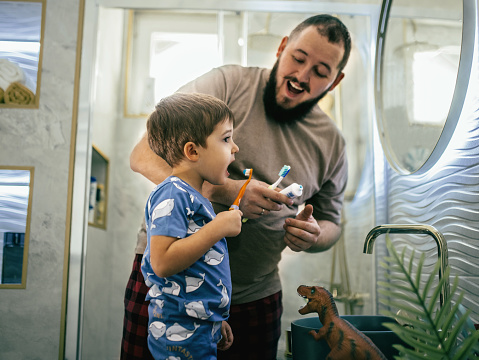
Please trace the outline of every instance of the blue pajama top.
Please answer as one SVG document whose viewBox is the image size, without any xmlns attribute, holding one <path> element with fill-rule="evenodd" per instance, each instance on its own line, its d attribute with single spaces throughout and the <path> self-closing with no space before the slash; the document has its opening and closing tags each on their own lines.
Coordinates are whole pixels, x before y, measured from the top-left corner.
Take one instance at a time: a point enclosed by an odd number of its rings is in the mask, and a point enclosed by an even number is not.
<svg viewBox="0 0 479 360">
<path fill-rule="evenodd" d="M 187 269 L 167 278 L 157 276 L 152 269 L 150 262 L 150 246 L 151 236 L 158 235 L 173 237 L 180 239 L 185 238 L 193 234 L 216 217 L 211 203 L 190 185 L 176 177 L 170 176 L 153 190 L 148 199 L 145 211 L 148 241 L 143 258 L 141 268 L 146 284 L 150 289 L 145 300 L 150 300 L 150 324 L 156 321 L 175 322 L 180 322 L 190 316 L 190 321 L 196 319 L 215 322 L 219 322 L 228 319 L 231 293 L 231 278 L 227 246 L 225 237 L 216 243 L 199 259 Z"/>
</svg>

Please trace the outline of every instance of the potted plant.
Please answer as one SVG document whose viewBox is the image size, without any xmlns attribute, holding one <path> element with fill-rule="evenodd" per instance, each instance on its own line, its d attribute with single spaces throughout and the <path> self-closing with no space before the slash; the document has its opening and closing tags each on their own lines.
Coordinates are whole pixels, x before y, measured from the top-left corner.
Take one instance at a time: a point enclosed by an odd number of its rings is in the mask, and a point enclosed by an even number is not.
<svg viewBox="0 0 479 360">
<path fill-rule="evenodd" d="M 413 267 L 416 256 L 414 249 L 408 262 L 406 258 L 406 247 L 398 254 L 390 239 L 387 235 L 386 240 L 389 255 L 381 265 L 386 271 L 387 282 L 378 282 L 381 303 L 390 308 L 399 309 L 397 313 L 390 310 L 380 311 L 385 315 L 396 319 L 399 323 L 385 323 L 384 325 L 394 331 L 400 339 L 410 346 L 394 345 L 401 354 L 394 359 L 438 359 L 445 360 L 474 359 L 479 358 L 479 331 L 475 330 L 474 326 L 469 318 L 470 310 L 465 310 L 461 303 L 465 293 L 461 292 L 453 304 L 451 295 L 446 298 L 442 307 L 438 308 L 437 304 L 442 286 L 449 277 L 449 269 L 446 270 L 444 275 L 437 284 L 436 277 L 439 270 L 439 263 L 437 263 L 433 272 L 429 276 L 423 275 L 426 279 L 425 286 L 420 287 L 425 258 L 424 253 L 420 257 L 414 272 Z M 458 277 L 456 276 L 452 285 L 450 293 L 454 295 L 458 286 Z"/>
</svg>

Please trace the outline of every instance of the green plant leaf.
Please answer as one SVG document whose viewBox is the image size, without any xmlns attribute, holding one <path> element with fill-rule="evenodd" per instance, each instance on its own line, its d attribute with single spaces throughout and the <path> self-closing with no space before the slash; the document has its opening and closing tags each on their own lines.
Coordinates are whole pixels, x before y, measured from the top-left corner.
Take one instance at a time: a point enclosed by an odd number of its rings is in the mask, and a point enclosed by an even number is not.
<svg viewBox="0 0 479 360">
<path fill-rule="evenodd" d="M 410 291 L 410 287 L 406 285 L 398 284 L 393 284 L 385 282 L 378 282 L 378 286 L 382 286 L 386 288 L 389 288 L 393 290 L 393 294 L 396 295 L 396 291 Z M 378 292 L 384 292 L 385 295 L 388 296 L 391 294 L 391 291 L 388 292 L 387 290 L 380 288 L 379 287 Z"/>
<path fill-rule="evenodd" d="M 436 287 L 435 288 L 433 293 L 429 300 L 430 304 L 428 310 L 432 314 L 433 310 L 440 298 L 441 293 L 445 283 L 448 281 L 449 277 L 449 269 L 447 269 L 442 279 L 440 279 Z M 438 272 L 440 263 L 438 262 L 434 270 L 434 273 Z M 428 291 L 424 293 L 424 298 L 426 298 L 429 291 L 428 289 Z M 428 279 L 436 279 L 434 278 L 436 277 L 432 276 Z M 447 299 L 443 299 L 444 303 Z"/>
<path fill-rule="evenodd" d="M 401 327 L 397 324 L 391 323 L 386 323 L 388 324 L 384 324 L 384 326 L 395 332 L 400 332 L 404 334 L 402 335 L 412 338 L 416 341 L 424 344 L 431 343 L 436 343 L 436 336 L 432 334 L 425 333 L 424 331 L 420 330 L 416 330 L 415 328 L 405 327 Z"/>
<path fill-rule="evenodd" d="M 388 235 L 386 241 L 389 254 L 380 265 L 387 271 L 385 277 L 388 281 L 378 282 L 381 303 L 390 308 L 402 310 L 396 314 L 389 310 L 384 310 L 380 312 L 410 326 L 401 326 L 397 323 L 384 323 L 383 325 L 395 332 L 397 336 L 412 348 L 399 345 L 393 346 L 400 351 L 400 356 L 395 359 L 439 359 L 443 360 L 472 358 L 474 352 L 479 353 L 478 347 L 479 331 L 474 330 L 469 319 L 470 311 L 463 311 L 460 303 L 463 299 L 464 293 L 458 294 L 456 303 L 452 303 L 451 296 L 444 297 L 442 306 L 437 307 L 443 288 L 448 282 L 450 269 L 446 268 L 441 279 L 437 280 L 437 275 L 440 268 L 440 262 L 436 263 L 433 272 L 427 276 L 424 285 L 421 289 L 421 277 L 425 277 L 423 271 L 425 260 L 425 254 L 420 255 L 416 268 L 416 274 L 413 273 L 416 254 L 414 248 L 411 252 L 410 258 L 406 262 L 406 247 L 402 249 L 401 254 L 397 252 Z M 452 293 L 455 293 L 458 287 L 458 279 L 456 275 L 452 288 Z M 464 338 L 462 342 L 456 340 L 460 337 Z"/>
<path fill-rule="evenodd" d="M 451 308 L 444 306 L 440 309 L 438 314 L 436 316 L 437 320 L 436 324 L 437 328 L 443 329 L 447 329 L 451 326 L 456 315 L 455 314 L 464 295 L 463 293 L 460 293 L 458 297 L 456 305 Z M 459 283 L 457 276 L 454 280 L 453 287 L 451 293 L 455 293 Z"/>
<path fill-rule="evenodd" d="M 418 288 L 420 288 L 420 282 L 422 270 L 424 264 L 425 258 L 425 256 L 421 256 L 418 264 L 417 271 L 415 287 Z M 412 263 L 412 261 L 409 262 Z M 412 272 L 412 270 L 409 271 Z M 411 258 L 412 260 L 412 255 Z"/>
<path fill-rule="evenodd" d="M 476 353 L 476 356 L 474 358 L 478 358 L 477 354 L 479 354 L 479 343 L 478 345 L 479 337 L 479 331 L 473 331 L 470 336 L 465 339 L 458 350 L 454 355 L 453 359 L 456 360 L 460 360 L 469 358 L 473 358 L 474 353 Z"/>
</svg>

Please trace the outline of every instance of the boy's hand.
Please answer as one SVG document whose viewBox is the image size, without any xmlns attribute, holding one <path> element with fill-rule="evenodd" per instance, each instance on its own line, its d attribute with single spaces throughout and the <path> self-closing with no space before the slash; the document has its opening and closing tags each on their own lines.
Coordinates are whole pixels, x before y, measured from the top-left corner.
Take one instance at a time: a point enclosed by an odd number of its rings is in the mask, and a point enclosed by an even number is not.
<svg viewBox="0 0 479 360">
<path fill-rule="evenodd" d="M 216 217 L 213 221 L 220 224 L 221 228 L 224 232 L 222 237 L 232 237 L 236 236 L 241 232 L 242 222 L 242 216 L 243 214 L 241 210 L 228 210 L 230 211 L 225 211 L 218 213 Z"/>
<path fill-rule="evenodd" d="M 233 336 L 232 330 L 229 324 L 225 321 L 223 321 L 222 324 L 221 332 L 222 336 L 221 340 L 219 341 L 217 345 L 217 349 L 222 351 L 227 350 L 230 348 L 233 342 L 234 337 Z"/>
</svg>

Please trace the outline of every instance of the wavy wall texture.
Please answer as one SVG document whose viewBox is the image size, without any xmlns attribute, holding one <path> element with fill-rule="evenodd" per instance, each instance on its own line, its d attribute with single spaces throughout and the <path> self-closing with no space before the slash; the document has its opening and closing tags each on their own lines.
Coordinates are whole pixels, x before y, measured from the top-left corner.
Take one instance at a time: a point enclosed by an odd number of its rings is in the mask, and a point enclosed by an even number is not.
<svg viewBox="0 0 479 360">
<path fill-rule="evenodd" d="M 447 242 L 449 263 L 451 270 L 450 282 L 457 275 L 459 279 L 459 291 L 466 293 L 462 304 L 473 312 L 471 317 L 475 323 L 479 323 L 479 249 L 479 95 L 475 84 L 479 83 L 477 76 L 478 64 L 475 60 L 471 84 L 462 114 L 451 142 L 439 162 L 429 171 L 421 175 L 398 175 L 389 165 L 385 165 L 383 176 L 376 176 L 377 189 L 382 189 L 381 193 L 376 193 L 376 201 L 381 203 L 381 209 L 387 203 L 387 214 L 376 212 L 380 220 L 394 224 L 407 224 L 416 223 L 432 225 L 443 234 Z M 406 235 L 395 235 L 391 238 L 397 248 L 406 245 L 411 245 L 419 252 L 426 252 L 426 271 L 432 271 L 438 255 L 435 243 L 431 237 Z M 384 241 L 379 241 L 376 246 L 376 257 L 379 262 L 386 252 Z M 385 280 L 381 268 L 376 268 L 378 280 Z M 376 306 L 382 307 L 378 301 Z"/>
</svg>

